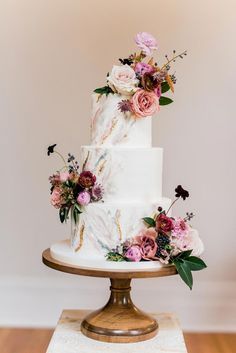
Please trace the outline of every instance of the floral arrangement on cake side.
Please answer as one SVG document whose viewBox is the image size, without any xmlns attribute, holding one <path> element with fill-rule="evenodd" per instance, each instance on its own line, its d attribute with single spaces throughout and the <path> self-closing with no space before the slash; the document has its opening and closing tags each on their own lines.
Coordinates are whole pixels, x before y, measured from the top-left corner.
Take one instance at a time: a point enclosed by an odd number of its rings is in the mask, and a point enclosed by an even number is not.
<svg viewBox="0 0 236 353">
<path fill-rule="evenodd" d="M 198 271 L 207 267 L 203 260 L 199 256 L 204 252 L 204 246 L 202 241 L 199 236 L 197 231 L 190 226 L 189 221 L 194 217 L 193 213 L 186 213 L 186 218 L 167 216 L 170 210 L 176 202 L 180 199 L 184 200 L 189 197 L 189 192 L 180 185 L 175 189 L 175 198 L 168 210 L 163 210 L 160 206 L 155 215 L 151 217 L 142 218 L 146 226 L 136 236 L 123 242 L 118 244 L 116 248 L 109 250 L 106 256 L 108 261 L 126 261 L 130 262 L 151 261 L 158 261 L 163 265 L 173 264 L 183 281 L 192 289 L 193 282 L 192 271 Z"/>
<path fill-rule="evenodd" d="M 157 40 L 150 34 L 146 32 L 140 32 L 135 36 L 135 41 L 141 52 L 132 54 L 127 58 L 123 59 L 119 59 L 121 65 L 114 65 L 110 73 L 107 74 L 107 82 L 106 86 L 94 90 L 94 92 L 100 95 L 119 94 L 124 97 L 118 104 L 118 108 L 122 113 L 130 112 L 132 117 L 137 118 L 141 118 L 151 116 L 160 110 L 160 106 L 169 104 L 174 101 L 170 98 L 162 95 L 170 90 L 174 94 L 174 85 L 176 82 L 176 75 L 170 73 L 171 65 L 179 58 L 183 59 L 188 53 L 185 51 L 177 55 L 175 49 L 170 57 L 166 54 L 166 62 L 161 65 L 154 59 L 153 52 L 158 49 Z"/>
<path fill-rule="evenodd" d="M 56 149 L 55 151 L 56 144 L 54 144 L 50 146 L 49 145 L 47 153 L 49 157 L 53 153 L 58 155 L 63 162 L 63 167 L 49 178 L 51 186 L 51 203 L 55 208 L 59 210 L 59 216 L 61 223 L 66 222 L 69 218 L 70 213 L 73 221 L 77 223 L 79 216 L 83 211 L 84 209 L 89 203 L 101 201 L 103 196 L 103 187 L 96 182 L 96 176 L 89 171 L 85 170 L 79 173 L 79 165 L 74 156 L 69 153 L 68 154 L 67 162 L 65 159 Z"/>
</svg>

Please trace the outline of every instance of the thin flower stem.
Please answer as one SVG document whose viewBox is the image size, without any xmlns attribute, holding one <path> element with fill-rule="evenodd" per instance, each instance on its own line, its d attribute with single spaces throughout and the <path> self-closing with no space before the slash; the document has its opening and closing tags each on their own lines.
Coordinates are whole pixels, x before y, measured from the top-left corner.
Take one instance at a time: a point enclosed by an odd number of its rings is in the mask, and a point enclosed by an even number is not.
<svg viewBox="0 0 236 353">
<path fill-rule="evenodd" d="M 183 55 L 186 55 L 187 50 L 186 52 L 186 50 L 180 54 L 173 56 L 173 58 L 167 61 L 167 63 L 162 66 L 161 70 L 162 70 L 168 65 L 172 62 L 179 57 Z"/>
<path fill-rule="evenodd" d="M 64 158 L 58 151 L 54 151 L 54 153 L 56 153 L 62 160 L 66 168 L 67 168 L 67 164 Z"/>
<path fill-rule="evenodd" d="M 166 214 L 167 215 L 170 210 L 173 206 L 179 199 L 179 197 L 175 199 L 170 206 L 167 211 Z"/>
</svg>

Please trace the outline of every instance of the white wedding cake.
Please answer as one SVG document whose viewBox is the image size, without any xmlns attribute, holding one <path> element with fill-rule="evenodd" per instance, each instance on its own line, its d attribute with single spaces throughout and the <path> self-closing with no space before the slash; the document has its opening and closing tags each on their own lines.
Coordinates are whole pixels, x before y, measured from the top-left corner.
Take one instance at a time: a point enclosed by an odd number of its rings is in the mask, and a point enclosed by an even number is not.
<svg viewBox="0 0 236 353">
<path fill-rule="evenodd" d="M 91 124 L 91 145 L 81 147 L 83 169 L 93 172 L 104 189 L 103 201 L 89 204 L 79 218 L 78 232 L 71 239 L 51 246 L 51 253 L 54 258 L 61 261 L 77 265 L 94 266 L 116 267 L 147 266 L 160 266 L 159 262 L 131 263 L 133 262 L 115 263 L 106 261 L 107 248 L 111 249 L 115 247 L 119 241 L 124 241 L 128 238 L 134 237 L 143 227 L 142 219 L 148 215 L 153 215 L 159 207 L 167 210 L 171 203 L 170 199 L 162 197 L 162 178 L 163 148 L 152 147 L 152 118 L 136 119 L 132 115 L 122 113 L 118 109 L 118 103 L 127 97 L 116 94 L 101 97 L 97 94 L 93 94 L 92 100 L 93 102 Z"/>
<path fill-rule="evenodd" d="M 173 263 L 191 288 L 192 282 L 191 271 L 198 270 L 206 265 L 197 257 L 203 252 L 203 244 L 196 231 L 188 223 L 194 215 L 188 212 L 184 218 L 170 216 L 172 205 L 179 199 L 185 200 L 190 194 L 179 185 L 175 190 L 175 199 L 173 203 L 162 195 L 162 181 L 163 149 L 159 147 L 152 147 L 152 116 L 156 115 L 162 106 L 172 103 L 171 99 L 162 94 L 169 91 L 174 92 L 175 76 L 168 74 L 172 64 L 178 58 L 183 58 L 186 52 L 176 55 L 174 50 L 171 58 L 166 57 L 166 63 L 160 67 L 151 53 L 158 48 L 155 38 L 146 32 L 137 34 L 135 40 L 141 51 L 133 54 L 125 59 L 120 59 L 120 65 L 115 65 L 107 76 L 106 86 L 96 89 L 92 97 L 91 138 L 90 145 L 81 146 L 81 166 L 70 153 L 67 162 L 55 148 L 56 144 L 48 147 L 48 155 L 55 152 L 62 158 L 64 166 L 60 171 L 50 177 L 52 205 L 59 210 L 60 219 L 62 223 L 71 218 L 71 234 L 68 239 L 52 245 L 50 249 L 53 258 L 68 264 L 95 268 L 118 269 L 154 268 Z M 186 267 L 190 275 L 185 278 Z"/>
</svg>

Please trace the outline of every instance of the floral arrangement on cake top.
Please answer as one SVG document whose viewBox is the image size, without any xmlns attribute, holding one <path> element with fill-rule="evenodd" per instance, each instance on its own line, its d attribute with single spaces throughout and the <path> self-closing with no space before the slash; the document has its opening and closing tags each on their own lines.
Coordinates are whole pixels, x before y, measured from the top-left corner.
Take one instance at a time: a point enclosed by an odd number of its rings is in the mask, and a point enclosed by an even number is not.
<svg viewBox="0 0 236 353">
<path fill-rule="evenodd" d="M 100 95 L 119 94 L 125 97 L 118 104 L 118 109 L 122 112 L 130 112 L 134 118 L 141 118 L 151 116 L 159 111 L 161 105 L 168 105 L 174 101 L 170 98 L 162 95 L 170 90 L 174 93 L 174 85 L 176 82 L 176 78 L 175 74 L 170 74 L 171 66 L 178 58 L 182 58 L 187 55 L 186 50 L 178 55 L 174 49 L 172 57 L 165 56 L 166 62 L 161 65 L 154 59 L 153 52 L 158 49 L 157 40 L 150 34 L 146 32 L 140 32 L 135 36 L 135 41 L 141 52 L 132 54 L 127 58 L 123 59 L 119 59 L 121 65 L 114 65 L 111 71 L 107 76 L 107 82 L 106 86 L 94 90 L 94 92 Z"/>
<path fill-rule="evenodd" d="M 56 144 L 54 144 L 50 146 L 49 145 L 47 153 L 49 157 L 53 153 L 57 154 L 63 161 L 63 166 L 61 170 L 49 177 L 49 179 L 51 186 L 51 204 L 57 209 L 59 209 L 59 216 L 62 223 L 67 221 L 69 217 L 69 212 L 73 218 L 74 222 L 77 223 L 79 215 L 89 203 L 101 201 L 103 196 L 103 187 L 96 182 L 96 176 L 89 171 L 83 170 L 80 174 L 79 169 L 79 165 L 74 156 L 69 153 L 67 161 L 65 159 L 59 152 L 55 150 Z"/>
<path fill-rule="evenodd" d="M 106 256 L 108 261 L 130 261 L 134 262 L 147 261 L 157 261 L 166 265 L 171 264 L 175 265 L 177 271 L 184 282 L 192 289 L 193 282 L 192 271 L 197 271 L 206 268 L 206 264 L 199 257 L 204 250 L 204 245 L 198 234 L 198 232 L 189 225 L 189 221 L 194 217 L 193 213 L 187 213 L 185 218 L 167 216 L 170 210 L 179 198 L 184 200 L 189 197 L 188 191 L 183 189 L 180 184 L 175 190 L 175 199 L 167 211 L 159 207 L 156 214 L 152 217 L 145 217 L 143 220 L 145 224 L 145 228 L 141 230 L 141 232 L 131 239 L 127 239 L 125 242 L 118 244 L 116 248 L 108 251 Z"/>
</svg>

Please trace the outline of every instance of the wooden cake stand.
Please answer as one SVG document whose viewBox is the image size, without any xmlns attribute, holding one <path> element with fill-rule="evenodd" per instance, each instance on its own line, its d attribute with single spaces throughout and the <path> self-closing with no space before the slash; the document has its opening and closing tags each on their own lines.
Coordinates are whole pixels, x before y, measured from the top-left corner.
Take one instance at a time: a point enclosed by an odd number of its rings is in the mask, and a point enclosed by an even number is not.
<svg viewBox="0 0 236 353">
<path fill-rule="evenodd" d="M 131 289 L 130 284 L 132 278 L 145 278 L 169 276 L 177 273 L 175 267 L 171 265 L 160 268 L 154 269 L 120 270 L 106 270 L 75 266 L 60 262 L 52 258 L 50 252 L 50 248 L 44 251 L 42 256 L 44 264 L 53 269 L 71 274 L 96 277 L 110 278 L 111 284 L 110 289 L 111 293 L 107 304 L 102 308 L 91 313 L 82 321 L 81 328 L 82 333 L 90 338 L 105 342 L 122 343 L 127 343 L 144 341 L 154 337 L 158 331 L 158 324 L 155 319 L 138 309 L 132 302 L 130 294 Z"/>
</svg>

